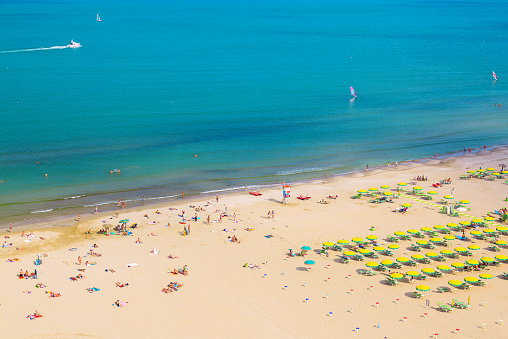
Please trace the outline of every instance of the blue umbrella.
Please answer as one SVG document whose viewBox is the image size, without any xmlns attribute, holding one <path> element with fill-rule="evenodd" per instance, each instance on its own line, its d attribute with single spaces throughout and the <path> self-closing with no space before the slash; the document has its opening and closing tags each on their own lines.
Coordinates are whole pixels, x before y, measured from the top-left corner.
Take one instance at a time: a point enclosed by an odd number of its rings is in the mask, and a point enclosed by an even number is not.
<svg viewBox="0 0 508 339">
<path fill-rule="evenodd" d="M 123 219 L 122 221 L 121 219 L 119 223 L 128 223 L 129 221 L 129 219 Z"/>
<path fill-rule="evenodd" d="M 303 263 L 307 265 L 311 265 L 315 264 L 315 261 L 314 260 L 307 260 Z"/>
<path fill-rule="evenodd" d="M 303 246 L 302 248 L 301 246 L 301 249 L 307 251 L 311 250 L 311 247 L 307 246 Z"/>
</svg>

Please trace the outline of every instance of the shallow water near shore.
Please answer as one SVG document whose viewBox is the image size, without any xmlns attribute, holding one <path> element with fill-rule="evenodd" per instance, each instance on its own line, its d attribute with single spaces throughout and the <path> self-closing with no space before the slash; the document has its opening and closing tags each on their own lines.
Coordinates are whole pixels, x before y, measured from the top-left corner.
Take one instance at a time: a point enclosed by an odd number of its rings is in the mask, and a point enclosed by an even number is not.
<svg viewBox="0 0 508 339">
<path fill-rule="evenodd" d="M 362 1 L 354 4 L 321 0 L 309 4 L 303 1 L 250 3 L 227 1 L 216 3 L 195 1 L 149 2 L 93 2 L 11 3 L 2 5 L 0 48 L 3 131 L 0 135 L 0 205 L 0 224 L 8 225 L 9 220 L 27 220 L 101 206 L 111 208 L 119 198 L 138 203 L 143 195 L 148 199 L 170 199 L 184 191 L 186 195 L 322 177 L 326 170 L 329 176 L 398 161 L 421 158 L 488 145 L 502 145 L 508 141 L 505 110 L 508 94 L 506 87 L 507 28 L 499 14 L 508 7 L 504 2 L 431 2 L 419 3 Z M 83 44 L 82 48 L 48 48 L 68 45 L 71 38 Z M 359 97 L 352 101 L 348 88 L 353 85 Z M 100 12 L 103 22 L 95 22 L 96 11 Z M 118 167 L 122 174 L 109 174 Z M 493 82 L 492 70 L 500 79 Z"/>
</svg>

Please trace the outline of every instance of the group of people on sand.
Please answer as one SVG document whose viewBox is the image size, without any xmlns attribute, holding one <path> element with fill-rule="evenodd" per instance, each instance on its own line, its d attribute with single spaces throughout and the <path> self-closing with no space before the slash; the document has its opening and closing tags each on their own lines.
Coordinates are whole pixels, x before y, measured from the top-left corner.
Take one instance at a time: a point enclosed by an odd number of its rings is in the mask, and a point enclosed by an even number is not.
<svg viewBox="0 0 508 339">
<path fill-rule="evenodd" d="M 161 292 L 164 293 L 169 293 L 178 291 L 178 288 L 182 287 L 183 285 L 176 282 L 171 282 L 166 286 L 168 287 L 163 288 Z"/>
<path fill-rule="evenodd" d="M 414 179 L 414 180 L 419 181 L 428 181 L 428 175 L 427 177 L 424 175 L 420 176 L 416 176 Z"/>
<path fill-rule="evenodd" d="M 184 265 L 183 268 L 178 268 L 180 269 L 176 270 L 176 267 L 173 271 L 169 272 L 175 275 L 181 274 L 185 276 L 189 275 L 188 274 L 188 269 L 187 265 Z"/>
<path fill-rule="evenodd" d="M 17 276 L 21 279 L 29 279 L 27 278 L 37 279 L 37 270 L 33 270 L 35 271 L 31 273 L 30 274 L 27 270 L 23 272 L 22 268 Z"/>
<path fill-rule="evenodd" d="M 275 213 L 273 209 L 272 211 L 268 211 L 267 216 L 269 218 L 274 219 L 275 217 Z"/>
<path fill-rule="evenodd" d="M 237 239 L 236 235 L 231 236 L 233 237 L 229 236 L 228 237 L 229 241 L 236 243 L 240 243 L 241 242 Z"/>
<path fill-rule="evenodd" d="M 52 291 L 46 291 L 47 294 L 49 294 L 49 297 L 53 298 L 57 297 L 61 297 L 61 293 L 56 292 Z"/>
</svg>

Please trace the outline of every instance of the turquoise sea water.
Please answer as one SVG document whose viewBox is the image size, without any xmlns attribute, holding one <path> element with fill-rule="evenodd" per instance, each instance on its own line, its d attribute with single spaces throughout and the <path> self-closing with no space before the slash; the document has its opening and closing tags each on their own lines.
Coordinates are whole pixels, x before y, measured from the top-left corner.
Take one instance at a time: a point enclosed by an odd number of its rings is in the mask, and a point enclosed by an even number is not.
<svg viewBox="0 0 508 339">
<path fill-rule="evenodd" d="M 270 184 L 322 176 L 325 170 L 331 175 L 393 161 L 421 158 L 477 146 L 507 144 L 508 70 L 507 1 L 299 1 L 192 1 L 105 1 L 13 1 L 0 3 L 0 116 L 2 129 L 0 139 L 0 201 L 0 225 L 14 218 L 25 219 L 58 212 L 73 213 L 72 207 L 103 205 L 121 198 L 129 200 L 205 192 L 249 185 Z M 61 48 L 73 39 L 83 45 L 80 49 Z M 348 87 L 353 86 L 359 96 L 352 102 Z M 115 168 L 121 169 L 122 175 L 108 173 Z M 500 79 L 494 83 L 491 71 L 495 71 Z M 97 11 L 104 21 L 95 22 Z"/>
</svg>

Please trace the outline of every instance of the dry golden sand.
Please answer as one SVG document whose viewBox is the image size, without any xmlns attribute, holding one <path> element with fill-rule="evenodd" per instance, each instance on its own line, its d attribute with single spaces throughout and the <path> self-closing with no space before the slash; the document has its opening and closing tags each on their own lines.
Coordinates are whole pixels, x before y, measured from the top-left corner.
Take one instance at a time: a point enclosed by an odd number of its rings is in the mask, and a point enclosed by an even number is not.
<svg viewBox="0 0 508 339">
<path fill-rule="evenodd" d="M 0 249 L 0 319 L 2 337 L 15 338 L 224 337 L 277 337 L 400 338 L 432 338 L 435 332 L 442 338 L 456 338 L 455 329 L 460 329 L 459 338 L 508 338 L 508 333 L 498 320 L 507 319 L 508 282 L 500 278 L 504 266 L 487 270 L 495 277 L 484 287 L 472 287 L 470 291 L 440 294 L 435 289 L 454 277 L 460 280 L 469 275 L 478 276 L 478 272 L 453 274 L 445 274 L 443 278 L 430 278 L 425 284 L 432 287 L 423 300 L 410 297 L 419 281 L 411 284 L 404 278 L 397 287 L 385 285 L 385 273 L 370 277 L 358 274 L 358 270 L 366 268 L 363 262 L 340 263 L 341 252 L 329 251 L 329 258 L 316 253 L 322 242 L 376 234 L 384 244 L 387 235 L 397 231 L 471 219 L 464 216 L 458 218 L 439 213 L 440 207 L 402 197 L 394 203 L 373 204 L 366 198 L 355 200 L 348 198 L 359 190 L 386 184 L 394 188 L 398 182 L 423 174 L 429 177 L 429 181 L 420 183 L 425 191 L 432 190 L 431 184 L 443 178 L 452 178 L 453 183 L 437 190 L 436 203 L 453 187 L 456 200 L 467 199 L 471 201 L 469 215 L 484 218 L 489 211 L 506 206 L 507 186 L 503 180 L 458 180 L 468 169 L 495 167 L 508 160 L 508 150 L 500 148 L 493 152 L 417 164 L 413 163 L 337 178 L 331 178 L 293 186 L 291 205 L 282 206 L 280 189 L 263 191 L 259 198 L 245 192 L 223 195 L 203 212 L 197 212 L 201 219 L 191 223 L 191 235 L 182 237 L 178 214 L 184 209 L 189 218 L 196 213 L 189 205 L 204 206 L 207 200 L 184 200 L 170 206 L 179 209 L 172 212 L 167 206 L 121 210 L 119 218 L 101 213 L 98 217 L 84 217 L 78 225 L 64 228 L 34 229 L 36 237 L 24 238 L 15 232 L 8 240 L 14 247 Z M 104 221 L 113 224 L 124 217 L 139 224 L 131 236 L 84 235 L 87 229 L 100 230 Z M 451 304 L 452 297 L 466 302 L 469 296 L 471 300 L 470 310 L 455 309 L 452 315 L 437 310 L 437 302 Z M 313 248 L 306 258 L 298 257 L 287 259 L 288 249 L 298 250 L 303 244 Z M 227 208 L 228 214 L 236 213 L 236 223 L 229 216 L 221 223 L 206 224 L 207 214 L 214 220 Z M 20 269 L 32 271 L 37 267 L 39 279 L 20 280 L 16 276 Z M 415 254 L 409 248 L 413 241 L 403 241 L 393 258 Z M 172 280 L 184 284 L 178 291 L 166 295 L 160 291 Z M 404 215 L 391 212 L 403 202 L 411 202 L 414 206 Z M 486 250 L 487 242 L 477 241 L 482 249 L 473 253 L 476 257 L 497 255 Z M 169 270 L 189 265 L 189 276 L 171 275 Z M 325 205 L 316 202 L 330 194 L 339 194 L 338 198 Z M 69 277 L 79 274 L 78 268 L 85 268 L 84 279 L 72 282 Z M 37 253 L 47 253 L 41 266 L 33 266 Z M 85 256 L 94 243 L 102 257 Z M 45 290 L 60 291 L 62 298 L 49 298 Z M 25 317 L 37 309 L 43 318 L 29 320 Z M 317 261 L 308 272 L 303 263 L 307 258 Z M 125 307 L 119 308 L 111 305 L 117 300 L 129 302 Z M 313 198 L 306 201 L 296 200 L 299 194 L 309 194 Z M 236 235 L 242 243 L 230 243 L 226 237 Z M 130 283 L 126 288 L 114 287 L 117 281 Z M 268 210 L 275 210 L 276 219 L 267 219 Z M 261 269 L 244 268 L 245 263 L 257 264 Z M 429 265 L 418 265 L 417 269 L 439 265 L 435 261 Z M 89 287 L 101 288 L 97 293 L 87 293 Z M 22 261 L 9 263 L 5 259 L 17 257 Z M 93 266 L 83 266 L 86 260 L 98 262 Z M 48 287 L 41 289 L 34 288 L 40 281 Z M 77 265 L 77 256 L 83 256 L 83 265 Z M 148 255 L 153 248 L 161 252 L 157 255 Z M 425 299 L 430 300 L 430 308 L 425 306 Z M 179 259 L 167 259 L 171 253 Z M 130 263 L 138 263 L 136 267 L 126 267 Z M 144 243 L 134 243 L 138 236 Z M 235 230 L 226 234 L 222 229 Z M 163 214 L 153 213 L 158 208 Z"/>
</svg>

